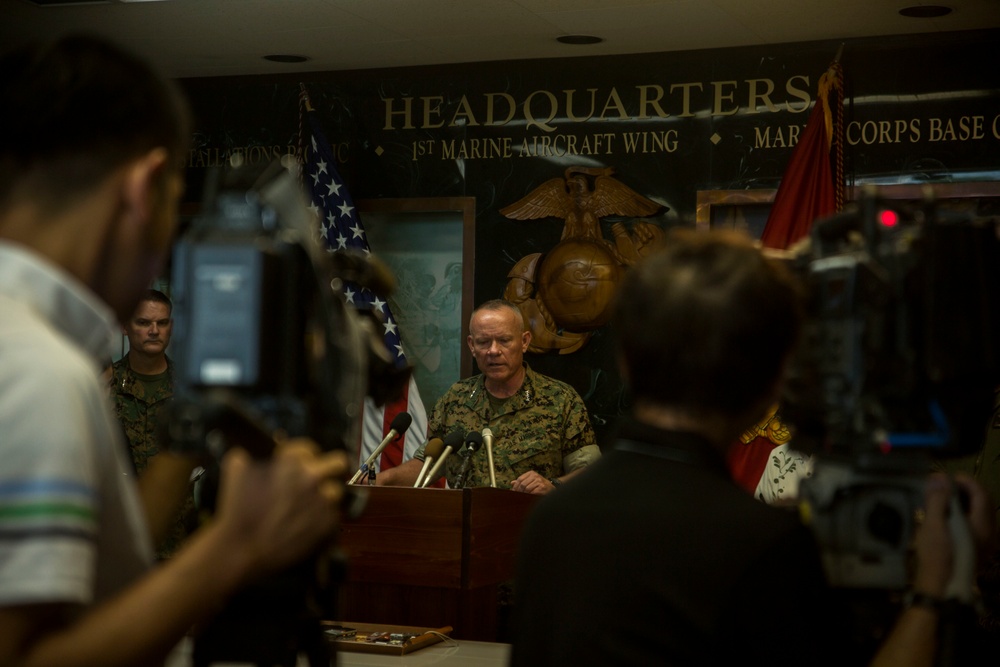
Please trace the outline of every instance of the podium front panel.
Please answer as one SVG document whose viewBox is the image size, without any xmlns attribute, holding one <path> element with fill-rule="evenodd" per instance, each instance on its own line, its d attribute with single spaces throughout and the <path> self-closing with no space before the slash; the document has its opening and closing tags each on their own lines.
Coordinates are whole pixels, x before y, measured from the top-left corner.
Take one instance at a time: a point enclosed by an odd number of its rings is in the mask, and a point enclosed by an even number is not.
<svg viewBox="0 0 1000 667">
<path fill-rule="evenodd" d="M 541 496 L 493 488 L 475 488 L 465 490 L 467 503 L 466 517 L 467 521 L 467 553 L 463 561 L 466 565 L 466 577 L 464 587 L 471 589 L 486 585 L 508 581 L 513 578 L 517 551 L 522 527 L 528 514 Z"/>
<path fill-rule="evenodd" d="M 370 487 L 365 509 L 358 519 L 343 523 L 339 542 L 347 557 L 347 581 L 457 588 L 462 585 L 463 503 L 462 492 L 442 489 L 419 489 L 399 487 Z"/>
<path fill-rule="evenodd" d="M 455 638 L 497 641 L 497 585 L 513 579 L 517 548 L 524 520 L 539 497 L 507 490 L 483 488 L 457 490 L 429 488 L 370 487 L 365 510 L 358 519 L 343 524 L 339 542 L 347 557 L 346 579 L 340 585 L 338 620 L 429 627 L 453 626 Z"/>
</svg>

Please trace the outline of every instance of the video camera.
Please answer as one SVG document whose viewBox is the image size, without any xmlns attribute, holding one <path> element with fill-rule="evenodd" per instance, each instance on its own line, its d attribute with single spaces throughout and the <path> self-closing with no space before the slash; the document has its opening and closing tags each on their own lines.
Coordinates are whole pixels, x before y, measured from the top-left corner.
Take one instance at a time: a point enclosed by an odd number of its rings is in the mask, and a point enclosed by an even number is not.
<svg viewBox="0 0 1000 667">
<path fill-rule="evenodd" d="M 927 475 L 936 460 L 972 454 L 981 446 L 1000 375 L 1000 246 L 997 222 L 942 209 L 928 189 L 922 202 L 911 204 L 883 199 L 874 188 L 864 188 L 856 205 L 840 214 L 816 221 L 808 241 L 791 262 L 807 286 L 807 316 L 803 337 L 780 405 L 783 418 L 795 426 L 794 446 L 815 457 L 814 473 L 800 487 L 802 507 L 819 540 L 829 581 L 837 587 L 900 590 L 907 585 L 908 548 Z"/>
<path fill-rule="evenodd" d="M 175 245 L 172 265 L 174 397 L 164 421 L 165 437 L 173 449 L 207 452 L 215 463 L 209 465 L 198 495 L 200 510 L 212 513 L 218 481 L 218 460 L 230 446 L 241 446 L 260 459 L 271 455 L 275 434 L 310 437 L 324 450 L 357 450 L 362 404 L 367 394 L 379 405 L 402 390 L 411 369 L 395 367 L 381 337 L 381 325 L 347 305 L 340 288 L 347 281 L 387 294 L 393 288 L 392 275 L 366 256 L 320 249 L 317 223 L 308 208 L 303 187 L 293 174 L 276 162 L 263 169 L 238 167 L 210 174 L 203 210 Z M 300 649 L 308 654 L 311 665 L 329 665 L 330 651 L 323 638 L 318 620 L 334 617 L 335 591 L 328 588 L 338 580 L 339 558 L 330 550 L 237 594 L 224 611 L 196 635 L 193 656 L 195 667 L 219 661 L 294 666 Z M 363 488 L 346 487 L 345 517 L 357 516 L 364 506 Z"/>
</svg>

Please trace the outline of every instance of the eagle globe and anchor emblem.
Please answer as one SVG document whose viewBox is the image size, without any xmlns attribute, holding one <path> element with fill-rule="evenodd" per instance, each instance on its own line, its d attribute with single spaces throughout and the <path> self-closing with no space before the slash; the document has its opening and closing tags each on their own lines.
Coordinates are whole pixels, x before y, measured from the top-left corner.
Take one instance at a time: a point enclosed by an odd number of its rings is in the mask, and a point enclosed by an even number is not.
<svg viewBox="0 0 1000 667">
<path fill-rule="evenodd" d="M 577 351 L 586 343 L 592 332 L 609 322 L 615 288 L 626 268 L 640 260 L 663 235 L 661 227 L 643 220 L 633 220 L 630 228 L 620 221 L 612 224 L 613 243 L 602 235 L 600 219 L 607 216 L 651 216 L 665 207 L 642 196 L 613 177 L 614 168 L 568 167 L 563 178 L 549 179 L 520 200 L 499 210 L 507 218 L 522 220 L 556 217 L 565 220 L 561 240 L 548 252 L 528 255 L 519 260 L 509 273 L 503 297 L 519 306 L 532 334 L 529 351 L 539 353 L 554 351 L 564 355 Z"/>
</svg>

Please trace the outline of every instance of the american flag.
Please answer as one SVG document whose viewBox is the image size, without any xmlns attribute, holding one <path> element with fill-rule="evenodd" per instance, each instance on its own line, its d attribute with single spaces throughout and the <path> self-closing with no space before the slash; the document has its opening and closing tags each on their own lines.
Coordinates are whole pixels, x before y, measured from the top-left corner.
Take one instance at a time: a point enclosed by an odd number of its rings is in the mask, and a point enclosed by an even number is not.
<svg viewBox="0 0 1000 667">
<path fill-rule="evenodd" d="M 310 208 L 318 216 L 320 236 L 329 251 L 350 250 L 371 254 L 365 231 L 350 194 L 335 167 L 335 159 L 304 88 L 301 95 L 302 111 L 307 120 L 308 142 L 301 176 L 311 199 Z M 426 438 L 427 416 L 416 384 L 411 376 L 406 389 L 398 400 L 380 407 L 367 397 L 365 401 L 362 428 L 362 441 L 359 448 L 359 463 L 366 460 L 389 431 L 393 418 L 402 411 L 408 411 L 413 421 L 405 434 L 388 445 L 375 463 L 376 471 L 391 468 L 410 458 Z M 384 296 L 353 283 L 345 282 L 344 293 L 347 301 L 360 310 L 372 310 L 383 323 L 385 344 L 398 365 L 405 365 L 406 361 L 398 325 Z"/>
</svg>

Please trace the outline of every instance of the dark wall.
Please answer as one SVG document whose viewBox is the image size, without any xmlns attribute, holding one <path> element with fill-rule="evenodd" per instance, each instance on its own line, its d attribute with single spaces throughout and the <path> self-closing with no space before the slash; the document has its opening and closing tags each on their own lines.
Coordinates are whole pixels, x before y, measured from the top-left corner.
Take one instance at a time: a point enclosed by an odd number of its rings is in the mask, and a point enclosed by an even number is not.
<svg viewBox="0 0 1000 667">
<path fill-rule="evenodd" d="M 183 80 L 195 110 L 197 131 L 189 165 L 189 198 L 197 201 L 207 169 L 239 151 L 250 161 L 263 161 L 297 150 L 300 84 L 304 84 L 339 158 L 338 168 L 355 198 L 472 196 L 476 201 L 475 302 L 502 295 L 511 266 L 526 255 L 551 249 L 561 239 L 560 219 L 513 221 L 498 212 L 571 166 L 614 167 L 617 180 L 667 208 L 655 221 L 662 226 L 692 223 L 698 190 L 776 188 L 815 96 L 819 79 L 843 45 L 841 61 L 846 78 L 846 170 L 848 183 L 1000 180 L 1000 69 L 996 52 L 1000 31 L 985 31 L 594 58 L 590 57 L 306 74 L 294 76 Z M 572 383 L 584 395 L 598 428 L 621 412 L 624 399 L 610 351 L 609 330 L 597 329 L 582 350 L 568 355 L 530 355 L 532 367 Z M 605 237 L 613 218 L 603 220 Z"/>
</svg>

